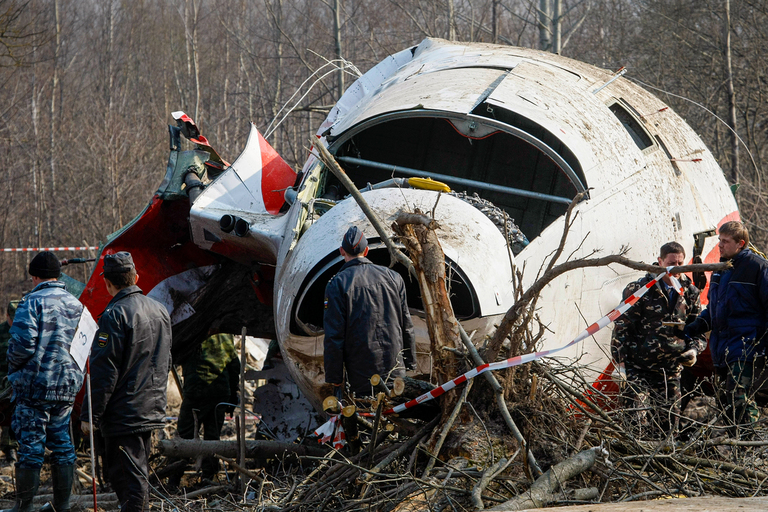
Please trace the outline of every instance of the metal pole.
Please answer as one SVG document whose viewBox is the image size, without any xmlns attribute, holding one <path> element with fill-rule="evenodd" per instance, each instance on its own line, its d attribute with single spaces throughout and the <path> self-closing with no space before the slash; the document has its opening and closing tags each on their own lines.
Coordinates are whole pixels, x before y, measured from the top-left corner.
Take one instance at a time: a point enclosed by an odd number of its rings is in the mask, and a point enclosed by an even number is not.
<svg viewBox="0 0 768 512">
<path fill-rule="evenodd" d="M 89 423 L 91 427 L 89 432 L 90 446 L 91 472 L 93 499 L 93 506 L 94 512 L 98 512 L 97 503 L 96 470 L 94 436 L 94 430 L 92 409 L 91 385 L 89 359 L 86 362 L 86 388 L 88 399 L 88 404 L 87 402 L 89 417 Z"/>
<path fill-rule="evenodd" d="M 240 379 L 239 383 L 240 387 L 240 442 L 238 463 L 241 467 L 245 467 L 246 446 L 245 439 L 246 431 L 245 386 L 246 351 L 246 338 L 247 328 L 243 326 L 241 336 L 241 347 L 240 354 L 241 364 Z M 241 492 L 245 492 L 245 485 L 242 477 L 240 477 L 241 486 Z"/>
<path fill-rule="evenodd" d="M 346 156 L 337 156 L 335 159 L 341 162 L 353 164 L 416 176 L 433 178 L 445 182 L 486 190 L 558 203 L 571 205 L 572 198 L 570 198 L 535 192 L 463 178 L 448 175 L 433 173 L 405 167 L 387 164 L 359 158 Z"/>
</svg>

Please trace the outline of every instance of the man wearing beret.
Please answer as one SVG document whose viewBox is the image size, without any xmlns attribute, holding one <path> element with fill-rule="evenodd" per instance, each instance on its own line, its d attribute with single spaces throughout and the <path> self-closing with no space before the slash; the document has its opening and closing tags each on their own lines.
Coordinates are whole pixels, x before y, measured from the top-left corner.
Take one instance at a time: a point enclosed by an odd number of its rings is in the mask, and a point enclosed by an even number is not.
<svg viewBox="0 0 768 512">
<path fill-rule="evenodd" d="M 92 412 L 94 425 L 100 430 L 105 442 L 105 467 L 108 479 L 117 495 L 123 512 L 139 512 L 148 509 L 148 461 L 151 431 L 164 427 L 167 380 L 170 362 L 171 334 L 171 321 L 165 306 L 145 296 L 136 284 L 138 277 L 132 257 L 127 251 L 104 256 L 103 277 L 108 293 L 113 297 L 99 320 L 99 328 L 91 350 L 90 359 Z M 90 432 L 91 424 L 83 420 L 81 428 L 85 434 Z"/>
<path fill-rule="evenodd" d="M 28 267 L 34 286 L 33 290 L 20 301 L 11 328 L 7 354 L 8 376 L 16 403 L 11 425 L 19 444 L 16 472 L 16 502 L 13 512 L 25 512 L 30 510 L 39 484 L 39 476 L 46 448 L 51 451 L 52 475 L 55 508 L 57 512 L 68 512 L 76 456 L 69 432 L 70 415 L 75 398 L 82 385 L 84 375 L 70 354 L 70 349 L 84 306 L 64 288 L 64 284 L 58 280 L 61 266 L 54 253 L 43 251 L 34 257 Z"/>
<path fill-rule="evenodd" d="M 345 367 L 349 390 L 359 396 L 373 396 L 369 379 L 374 373 L 390 379 L 404 376 L 406 367 L 413 364 L 415 352 L 415 341 L 413 327 L 406 300 L 405 284 L 401 276 L 393 270 L 374 264 L 366 258 L 368 251 L 367 239 L 361 230 L 352 225 L 343 238 L 340 252 L 345 261 L 339 272 L 330 281 L 325 289 L 324 340 L 325 382 L 340 387 L 344 382 L 344 371 Z"/>
</svg>

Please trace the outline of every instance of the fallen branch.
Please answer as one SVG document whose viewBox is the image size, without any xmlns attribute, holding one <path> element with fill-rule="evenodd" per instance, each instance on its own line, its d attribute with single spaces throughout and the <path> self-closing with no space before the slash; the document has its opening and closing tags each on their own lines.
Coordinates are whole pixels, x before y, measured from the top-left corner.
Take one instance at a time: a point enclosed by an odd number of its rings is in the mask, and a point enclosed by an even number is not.
<svg viewBox="0 0 768 512">
<path fill-rule="evenodd" d="M 534 483 L 528 491 L 502 504 L 487 510 L 496 511 L 513 511 L 534 508 L 540 508 L 557 499 L 555 494 L 566 481 L 580 474 L 593 466 L 599 455 L 608 455 L 602 448 L 596 447 L 581 452 L 575 456 L 554 466 L 538 479 Z"/>
<path fill-rule="evenodd" d="M 171 457 L 193 458 L 199 456 L 209 456 L 220 455 L 233 458 L 238 456 L 239 449 L 237 441 L 218 441 L 192 440 L 177 438 L 162 440 L 159 444 L 159 451 L 165 455 Z M 324 456 L 328 452 L 326 448 L 269 441 L 246 441 L 246 458 L 272 458 L 290 454 L 301 456 Z"/>
<path fill-rule="evenodd" d="M 414 271 L 410 259 L 397 248 L 392 241 L 387 231 L 377 216 L 370 207 L 357 188 L 325 146 L 314 139 L 310 141 L 319 154 L 317 155 L 325 165 L 340 181 L 351 194 L 383 241 L 388 249 L 393 263 L 396 261 L 404 265 L 412 274 Z"/>
<path fill-rule="evenodd" d="M 199 497 L 218 492 L 231 488 L 231 485 L 213 485 L 215 486 L 210 486 L 185 494 L 184 498 L 188 500 L 195 499 Z"/>
<path fill-rule="evenodd" d="M 473 503 L 478 510 L 483 510 L 485 506 L 482 499 L 482 493 L 491 481 L 509 465 L 519 451 L 509 459 L 502 458 L 484 472 L 478 483 L 474 487 L 472 491 L 472 499 Z"/>
<path fill-rule="evenodd" d="M 237 471 L 243 475 L 255 481 L 262 482 L 264 478 L 242 467 L 234 460 L 217 454 L 215 457 L 221 460 L 229 465 Z"/>
<path fill-rule="evenodd" d="M 637 270 L 658 274 L 666 270 L 658 266 L 651 265 L 631 260 L 620 254 L 597 258 L 573 260 L 553 267 L 527 289 L 516 303 L 508 310 L 490 341 L 486 353 L 486 359 L 494 361 L 503 342 L 510 333 L 517 320 L 532 300 L 539 295 L 546 285 L 559 276 L 569 271 L 581 268 L 605 266 L 611 264 L 619 264 Z M 670 269 L 670 273 L 698 272 L 724 270 L 732 265 L 728 262 L 712 264 L 696 264 L 674 267 Z"/>
</svg>

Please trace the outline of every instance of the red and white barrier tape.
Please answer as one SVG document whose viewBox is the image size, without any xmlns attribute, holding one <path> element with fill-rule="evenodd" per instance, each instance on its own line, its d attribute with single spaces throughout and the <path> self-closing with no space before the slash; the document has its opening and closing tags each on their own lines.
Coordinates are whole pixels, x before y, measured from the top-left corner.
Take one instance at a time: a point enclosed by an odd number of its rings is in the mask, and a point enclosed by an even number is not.
<svg viewBox="0 0 768 512">
<path fill-rule="evenodd" d="M 21 248 L 3 248 L 1 252 L 27 252 L 50 251 L 74 251 L 93 250 L 97 250 L 99 247 L 90 247 L 85 246 L 81 247 L 45 247 L 37 248 L 33 247 Z"/>
<path fill-rule="evenodd" d="M 459 385 L 485 372 L 509 368 L 553 355 L 593 335 L 616 320 L 620 316 L 629 309 L 652 287 L 668 273 L 664 271 L 634 293 L 625 299 L 615 308 L 606 315 L 588 327 L 569 343 L 559 348 L 521 355 L 501 361 L 483 364 L 448 382 L 416 398 L 392 408 L 385 410 L 382 414 L 389 414 L 400 413 L 419 404 L 436 398 Z M 322 436 L 319 442 L 326 442 L 333 434 L 338 416 L 335 416 L 315 431 L 316 436 Z M 675 277 L 670 276 L 674 288 L 681 296 L 684 292 L 679 281 Z M 342 436 L 341 444 L 345 443 Z"/>
</svg>

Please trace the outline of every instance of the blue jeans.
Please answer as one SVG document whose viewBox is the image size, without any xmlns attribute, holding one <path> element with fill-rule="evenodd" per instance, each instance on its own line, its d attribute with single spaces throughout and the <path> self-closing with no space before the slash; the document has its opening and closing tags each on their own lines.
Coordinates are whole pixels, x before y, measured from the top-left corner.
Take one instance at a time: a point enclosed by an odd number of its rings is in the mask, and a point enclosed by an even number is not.
<svg viewBox="0 0 768 512">
<path fill-rule="evenodd" d="M 46 446 L 51 452 L 51 463 L 55 466 L 66 466 L 74 464 L 76 460 L 75 450 L 69 432 L 70 417 L 73 405 L 69 402 L 57 402 L 25 399 L 21 398 L 17 401 L 11 425 L 19 443 L 17 468 L 36 469 L 42 468 Z"/>
</svg>

